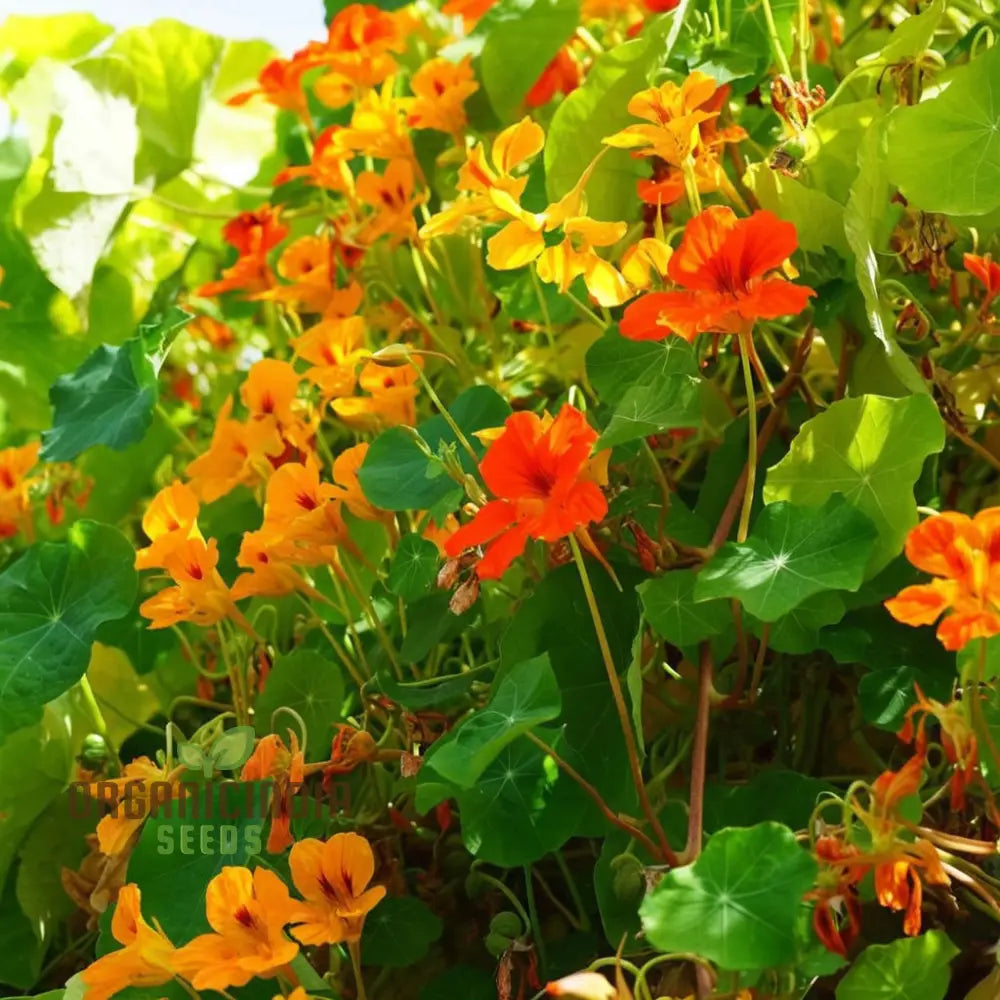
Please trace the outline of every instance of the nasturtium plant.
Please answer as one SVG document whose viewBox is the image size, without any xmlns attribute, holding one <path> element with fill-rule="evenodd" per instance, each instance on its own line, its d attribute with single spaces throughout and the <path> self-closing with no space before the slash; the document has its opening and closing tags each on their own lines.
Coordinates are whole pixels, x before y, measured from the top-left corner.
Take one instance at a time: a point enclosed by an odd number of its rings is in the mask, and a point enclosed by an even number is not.
<svg viewBox="0 0 1000 1000">
<path fill-rule="evenodd" d="M 173 19 L 118 31 L 92 14 L 11 14 L 0 29 L 0 994 L 35 1000 L 446 1000 L 668 1000 L 988 1000 L 998 994 L 1000 775 L 1000 145 L 998 1 L 766 0 L 324 0 L 312 34 L 287 53 L 258 38 L 251 10 L 240 42 Z"/>
</svg>

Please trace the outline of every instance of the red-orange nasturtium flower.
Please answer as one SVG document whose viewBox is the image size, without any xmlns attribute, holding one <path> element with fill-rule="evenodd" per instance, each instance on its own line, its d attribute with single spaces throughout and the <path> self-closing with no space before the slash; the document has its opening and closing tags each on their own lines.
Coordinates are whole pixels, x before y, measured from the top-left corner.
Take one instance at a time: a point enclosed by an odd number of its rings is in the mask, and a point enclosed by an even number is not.
<svg viewBox="0 0 1000 1000">
<path fill-rule="evenodd" d="M 929 714 L 938 720 L 941 730 L 941 742 L 946 758 L 953 768 L 950 780 L 950 806 L 953 812 L 964 809 L 966 801 L 966 789 L 978 772 L 978 745 L 975 733 L 966 716 L 968 705 L 966 700 L 945 704 L 925 696 L 919 685 L 915 685 L 918 699 L 907 711 L 899 737 L 904 743 L 913 743 L 918 756 L 925 754 L 927 749 L 926 720 Z M 915 725 L 914 720 L 918 715 L 919 719 Z"/>
<path fill-rule="evenodd" d="M 290 730 L 288 747 L 278 734 L 268 734 L 260 739 L 252 755 L 246 763 L 241 774 L 241 781 L 273 780 L 274 784 L 271 793 L 271 824 L 266 848 L 269 853 L 280 853 L 295 842 L 290 829 L 291 817 L 291 800 L 305 779 L 305 761 L 295 733 Z"/>
<path fill-rule="evenodd" d="M 581 67 L 570 46 L 566 45 L 559 49 L 555 56 L 546 67 L 531 88 L 525 98 L 526 107 L 533 108 L 545 105 L 558 94 L 569 94 L 579 86 L 581 81 Z"/>
<path fill-rule="evenodd" d="M 959 650 L 973 639 L 1000 634 L 1000 508 L 988 508 L 971 518 L 958 512 L 945 512 L 929 518 L 913 528 L 906 539 L 905 552 L 908 559 L 917 568 L 934 576 L 930 583 L 906 587 L 895 597 L 886 601 L 885 606 L 892 616 L 903 623 L 916 626 L 932 624 L 944 615 L 937 629 L 937 636 L 947 650 Z"/>
<path fill-rule="evenodd" d="M 123 947 L 97 958 L 81 975 L 86 1000 L 104 1000 L 129 987 L 151 988 L 164 985 L 174 978 L 174 961 L 176 950 L 167 937 L 159 930 L 149 925 L 141 914 L 141 896 L 139 888 L 134 884 L 126 884 L 120 889 L 111 922 L 111 934 Z"/>
<path fill-rule="evenodd" d="M 674 332 L 690 342 L 699 333 L 747 333 L 756 319 L 770 319 L 801 312 L 815 293 L 811 288 L 795 284 L 776 273 L 798 246 L 795 226 L 764 210 L 740 220 L 729 207 L 712 206 L 688 221 L 682 241 L 667 265 L 667 275 L 681 290 L 649 293 L 627 307 L 620 328 L 622 335 L 635 340 L 659 340 Z"/>
<path fill-rule="evenodd" d="M 210 881 L 206 891 L 206 917 L 214 932 L 197 936 L 175 954 L 175 966 L 178 973 L 190 981 L 196 990 L 224 990 L 231 986 L 243 986 L 255 977 L 270 977 L 293 960 L 298 953 L 298 945 L 284 934 L 284 927 L 289 921 L 293 903 L 286 887 L 279 877 L 267 869 L 257 868 L 251 873 L 246 867 L 226 867 Z"/>
<path fill-rule="evenodd" d="M 470 547 L 486 544 L 485 554 L 475 569 L 480 579 L 498 579 L 532 538 L 552 543 L 604 518 L 609 507 L 598 482 L 599 476 L 590 457 L 597 435 L 580 411 L 566 403 L 555 418 L 522 411 L 508 417 L 503 431 L 491 445 L 480 466 L 483 479 L 497 499 L 487 502 L 469 523 L 459 528 L 445 544 L 445 553 L 454 558 Z"/>
<path fill-rule="evenodd" d="M 303 74 L 309 69 L 309 65 L 301 59 L 287 59 L 279 57 L 268 62 L 259 73 L 256 86 L 231 96 L 226 103 L 232 106 L 241 106 L 257 96 L 261 96 L 269 103 L 277 107 L 293 112 L 301 117 L 308 117 L 308 105 L 301 83 Z"/>
<path fill-rule="evenodd" d="M 293 883 L 305 901 L 294 905 L 289 922 L 293 924 L 292 933 L 302 944 L 315 945 L 358 941 L 366 915 L 385 897 L 385 886 L 368 886 L 374 874 L 375 862 L 371 846 L 365 838 L 355 833 L 338 833 L 325 842 L 314 839 L 303 839 L 293 846 L 289 859 Z"/>
<path fill-rule="evenodd" d="M 963 264 L 967 272 L 974 276 L 984 286 L 985 292 L 982 308 L 986 309 L 992 301 L 1000 292 L 1000 263 L 993 260 L 991 254 L 977 255 L 966 253 L 963 257 Z"/>
<path fill-rule="evenodd" d="M 223 230 L 223 238 L 237 250 L 239 256 L 234 264 L 223 271 L 221 279 L 205 284 L 198 288 L 196 294 L 206 297 L 214 296 L 229 291 L 242 291 L 249 294 L 261 292 L 273 286 L 274 278 L 267 260 L 267 253 L 288 234 L 288 228 L 280 222 L 280 209 L 265 205 L 255 211 L 242 213 L 228 223 Z"/>
</svg>

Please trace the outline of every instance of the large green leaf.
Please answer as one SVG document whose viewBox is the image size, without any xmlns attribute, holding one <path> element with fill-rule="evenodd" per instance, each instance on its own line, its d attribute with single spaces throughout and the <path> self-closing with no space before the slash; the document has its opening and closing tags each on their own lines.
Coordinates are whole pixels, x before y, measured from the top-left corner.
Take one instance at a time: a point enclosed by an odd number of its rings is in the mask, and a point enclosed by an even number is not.
<svg viewBox="0 0 1000 1000">
<path fill-rule="evenodd" d="M 447 474 L 437 455 L 442 445 L 458 448 L 457 454 L 467 471 L 473 471 L 471 459 L 457 443 L 454 434 L 442 416 L 438 415 L 418 424 L 417 431 L 433 457 L 428 457 L 415 441 L 412 432 L 401 428 L 391 428 L 379 435 L 372 444 L 359 471 L 359 479 L 365 495 L 370 502 L 386 510 L 425 510 L 447 501 L 453 510 L 461 502 L 462 490 Z M 488 386 L 474 386 L 461 394 L 449 408 L 450 415 L 478 453 L 483 450 L 477 439 L 469 436 L 475 431 L 503 424 L 510 411 L 508 403 Z"/>
<path fill-rule="evenodd" d="M 73 13 L 50 16 L 38 16 L 10 14 L 0 27 L 0 49 L 11 62 L 4 67 L 3 76 L 9 80 L 12 69 L 26 67 L 43 57 L 64 60 L 80 59 L 113 32 L 113 28 L 87 13 Z"/>
<path fill-rule="evenodd" d="M 576 831 L 588 800 L 574 782 L 560 771 L 550 756 L 523 737 L 504 748 L 471 789 L 458 792 L 455 796 L 461 818 L 461 831 L 466 848 L 480 860 L 503 867 L 516 867 L 534 862 L 563 845 Z M 555 749 L 562 757 L 568 752 L 564 742 L 555 742 Z"/>
<path fill-rule="evenodd" d="M 994 46 L 971 62 L 955 71 L 943 92 L 912 107 L 899 107 L 892 112 L 888 123 L 887 164 L 890 178 L 910 202 L 923 210 L 958 215 L 983 215 L 1000 207 L 1000 51 Z"/>
<path fill-rule="evenodd" d="M 431 944 L 440 937 L 444 926 L 440 918 L 431 911 L 427 904 L 412 896 L 388 896 L 365 918 L 362 953 L 364 965 L 396 968 L 413 965 L 426 955 Z"/>
<path fill-rule="evenodd" d="M 672 571 L 644 583 L 638 588 L 646 619 L 659 635 L 678 647 L 689 647 L 726 630 L 732 623 L 732 612 L 727 601 L 705 601 L 696 603 L 694 593 L 697 577 L 695 571 L 688 569 Z"/>
<path fill-rule="evenodd" d="M 640 911 L 648 940 L 663 952 L 694 952 L 728 970 L 748 971 L 780 965 L 793 959 L 797 949 L 795 928 L 804 893 L 814 884 L 816 863 L 787 827 L 770 822 L 747 828 L 726 828 L 713 835 L 698 860 L 692 865 L 668 871 L 644 901 Z"/>
<path fill-rule="evenodd" d="M 627 104 L 634 94 L 648 86 L 652 75 L 662 64 L 668 53 L 663 38 L 663 22 L 652 22 L 642 37 L 625 42 L 602 54 L 588 73 L 585 83 L 565 98 L 557 108 L 548 132 L 544 153 L 546 185 L 549 198 L 554 201 L 568 193 L 578 181 L 585 167 L 604 149 L 602 140 L 636 121 L 627 111 Z M 646 174 L 641 163 L 626 150 L 608 149 L 596 165 L 587 186 L 588 210 L 594 218 L 610 220 L 627 219 L 636 215 L 635 181 Z"/>
<path fill-rule="evenodd" d="M 518 664 L 499 676 L 488 704 L 474 711 L 446 736 L 435 743 L 427 755 L 424 766 L 431 769 L 441 778 L 459 788 L 470 789 L 502 749 L 522 734 L 558 716 L 561 708 L 560 692 L 547 655 L 542 655 Z"/>
<path fill-rule="evenodd" d="M 137 585 L 133 548 L 120 532 L 109 526 L 85 520 L 74 523 L 65 543 L 37 543 L 0 575 L 0 737 L 40 718 L 42 706 L 70 688 L 85 672 L 98 625 L 125 615 L 132 605 Z"/>
<path fill-rule="evenodd" d="M 54 412 L 52 429 L 43 434 L 42 458 L 51 461 L 69 461 L 94 445 L 103 444 L 118 451 L 142 439 L 150 425 L 159 393 L 157 377 L 165 352 L 165 342 L 189 321 L 190 315 L 174 306 L 160 322 L 141 327 L 137 335 L 118 347 L 99 346 L 76 371 L 59 379 L 52 387 L 50 394 Z"/>
<path fill-rule="evenodd" d="M 190 166 L 198 117 L 207 92 L 206 81 L 210 80 L 221 56 L 223 43 L 221 39 L 174 20 L 162 19 L 146 27 L 129 29 L 117 36 L 110 50 L 110 54 L 123 57 L 136 76 L 139 86 L 138 116 L 141 138 L 137 168 L 141 179 L 154 178 L 159 184 Z"/>
<path fill-rule="evenodd" d="M 695 427 L 701 423 L 700 395 L 701 381 L 694 352 L 690 344 L 679 337 L 669 337 L 659 342 L 636 342 L 623 337 L 613 329 L 592 345 L 587 354 L 588 375 L 601 397 L 611 408 L 611 418 L 600 439 L 597 447 L 609 447 L 677 427 Z"/>
<path fill-rule="evenodd" d="M 868 946 L 855 961 L 837 987 L 835 1000 L 943 1000 L 947 993 L 950 977 L 949 963 L 960 952 L 943 931 L 930 931 L 918 937 L 898 939 L 888 944 Z"/>
<path fill-rule="evenodd" d="M 774 213 L 795 225 L 799 247 L 806 251 L 821 253 L 828 247 L 847 259 L 851 252 L 844 235 L 844 207 L 823 191 L 806 185 L 802 180 L 786 175 L 764 163 L 757 163 L 750 166 L 744 177 L 745 184 L 754 192 L 761 207 Z"/>
<path fill-rule="evenodd" d="M 484 88 L 500 120 L 505 124 L 515 116 L 532 86 L 563 44 L 571 38 L 579 21 L 579 0 L 501 0 L 490 8 L 477 25 L 475 33 L 484 35 L 484 42 L 480 57 L 480 71 Z"/>
<path fill-rule="evenodd" d="M 20 729 L 8 737 L 0 746 L 0 772 L 5 778 L 0 784 L 0 884 L 5 880 L 8 870 L 27 832 L 35 820 L 64 788 L 72 775 L 74 764 L 70 729 L 71 717 L 61 699 L 44 709 L 40 723 Z"/>
<path fill-rule="evenodd" d="M 877 531 L 871 520 L 839 495 L 831 495 L 822 507 L 801 507 L 787 502 L 777 502 L 767 506 L 756 519 L 751 533 L 745 543 L 726 543 L 698 574 L 695 590 L 695 599 L 737 598 L 751 614 L 763 621 L 776 621 L 814 594 L 829 590 L 855 590 L 861 585 Z"/>
<path fill-rule="evenodd" d="M 629 775 L 624 740 L 586 599 L 574 565 L 567 565 L 547 574 L 515 612 L 501 643 L 501 663 L 504 668 L 547 652 L 562 696 L 562 710 L 557 720 L 565 738 L 567 760 L 588 780 L 596 786 L 611 807 L 626 810 L 635 808 L 635 794 Z M 591 562 L 590 577 L 617 672 L 623 676 L 632 659 L 632 644 L 639 627 L 639 603 L 634 588 L 640 574 L 625 566 L 616 567 L 622 590 L 599 565 Z M 606 829 L 594 810 L 594 832 Z"/>
<path fill-rule="evenodd" d="M 387 579 L 387 588 L 393 593 L 407 601 L 413 601 L 425 596 L 431 591 L 441 562 L 441 556 L 436 545 L 419 534 L 412 533 L 403 536 L 400 540 L 392 559 Z"/>
<path fill-rule="evenodd" d="M 868 572 L 872 576 L 900 551 L 907 532 L 918 522 L 913 490 L 927 456 L 939 452 L 944 446 L 944 424 L 932 399 L 925 394 L 896 399 L 868 395 L 836 401 L 828 409 L 807 421 L 793 440 L 788 455 L 768 471 L 763 496 L 768 503 L 783 500 L 807 506 L 819 506 L 834 493 L 842 493 L 847 500 L 875 523 L 879 535 L 872 548 Z"/>
<path fill-rule="evenodd" d="M 342 719 L 342 709 L 345 693 L 343 674 L 338 664 L 312 650 L 299 649 L 275 659 L 255 706 L 257 734 L 262 735 L 273 731 L 283 734 L 287 728 L 298 730 L 294 717 L 288 713 L 278 713 L 272 730 L 272 714 L 282 706 L 291 708 L 301 716 L 308 734 L 307 749 L 309 760 L 328 759 L 333 725 Z"/>
</svg>

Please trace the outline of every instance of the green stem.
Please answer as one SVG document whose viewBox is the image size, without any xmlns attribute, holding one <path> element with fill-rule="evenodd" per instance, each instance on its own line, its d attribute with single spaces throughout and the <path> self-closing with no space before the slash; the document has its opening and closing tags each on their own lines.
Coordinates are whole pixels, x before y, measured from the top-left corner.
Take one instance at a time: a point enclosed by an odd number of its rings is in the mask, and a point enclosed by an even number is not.
<svg viewBox="0 0 1000 1000">
<path fill-rule="evenodd" d="M 358 1000 L 367 1000 L 367 995 L 365 989 L 361 966 L 360 940 L 348 942 L 348 951 L 350 956 L 357 994 Z"/>
<path fill-rule="evenodd" d="M 476 467 L 479 462 L 479 457 L 466 436 L 446 407 L 419 365 L 411 358 L 407 359 L 417 373 L 419 379 L 432 401 L 458 441 L 471 458 Z"/>
<path fill-rule="evenodd" d="M 668 864 L 675 865 L 677 858 L 667 839 L 663 828 L 650 803 L 642 775 L 635 735 L 600 613 L 583 556 L 575 536 L 569 535 L 569 541 L 591 615 L 626 745 L 627 754 L 632 777 L 643 813 L 648 821 L 658 841 L 661 856 Z"/>
<path fill-rule="evenodd" d="M 539 920 L 532 877 L 532 869 L 530 865 L 524 865 L 524 872 L 528 909 L 533 939 L 538 951 L 540 966 L 541 977 L 544 982 L 546 977 L 547 957 L 541 925 Z"/>
<path fill-rule="evenodd" d="M 750 357 L 752 347 L 751 332 L 740 334 L 740 355 L 747 400 L 748 414 L 748 445 L 747 474 L 742 507 L 738 526 L 737 539 L 738 544 L 744 542 L 748 534 L 750 516 L 755 492 L 758 448 L 756 400 Z"/>
<path fill-rule="evenodd" d="M 779 37 L 771 5 L 769 0 L 761 0 L 761 8 L 764 14 L 769 42 L 776 62 L 781 73 L 790 80 L 793 78 L 791 68 Z"/>
<path fill-rule="evenodd" d="M 560 850 L 556 850 L 554 855 L 577 911 L 581 930 L 590 931 L 591 923 L 578 887 L 566 862 Z"/>
</svg>

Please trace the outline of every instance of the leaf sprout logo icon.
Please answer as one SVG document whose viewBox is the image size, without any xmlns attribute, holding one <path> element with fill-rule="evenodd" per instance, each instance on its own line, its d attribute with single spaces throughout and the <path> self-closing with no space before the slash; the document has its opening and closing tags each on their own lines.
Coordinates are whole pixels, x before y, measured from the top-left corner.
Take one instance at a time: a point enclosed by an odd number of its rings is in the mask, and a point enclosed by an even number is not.
<svg viewBox="0 0 1000 1000">
<path fill-rule="evenodd" d="M 251 726 L 237 726 L 222 733 L 207 750 L 197 743 L 187 741 L 178 745 L 177 752 L 180 762 L 191 771 L 201 769 L 206 779 L 211 777 L 214 770 L 234 770 L 242 766 L 252 754 L 255 740 L 255 729 Z"/>
</svg>

